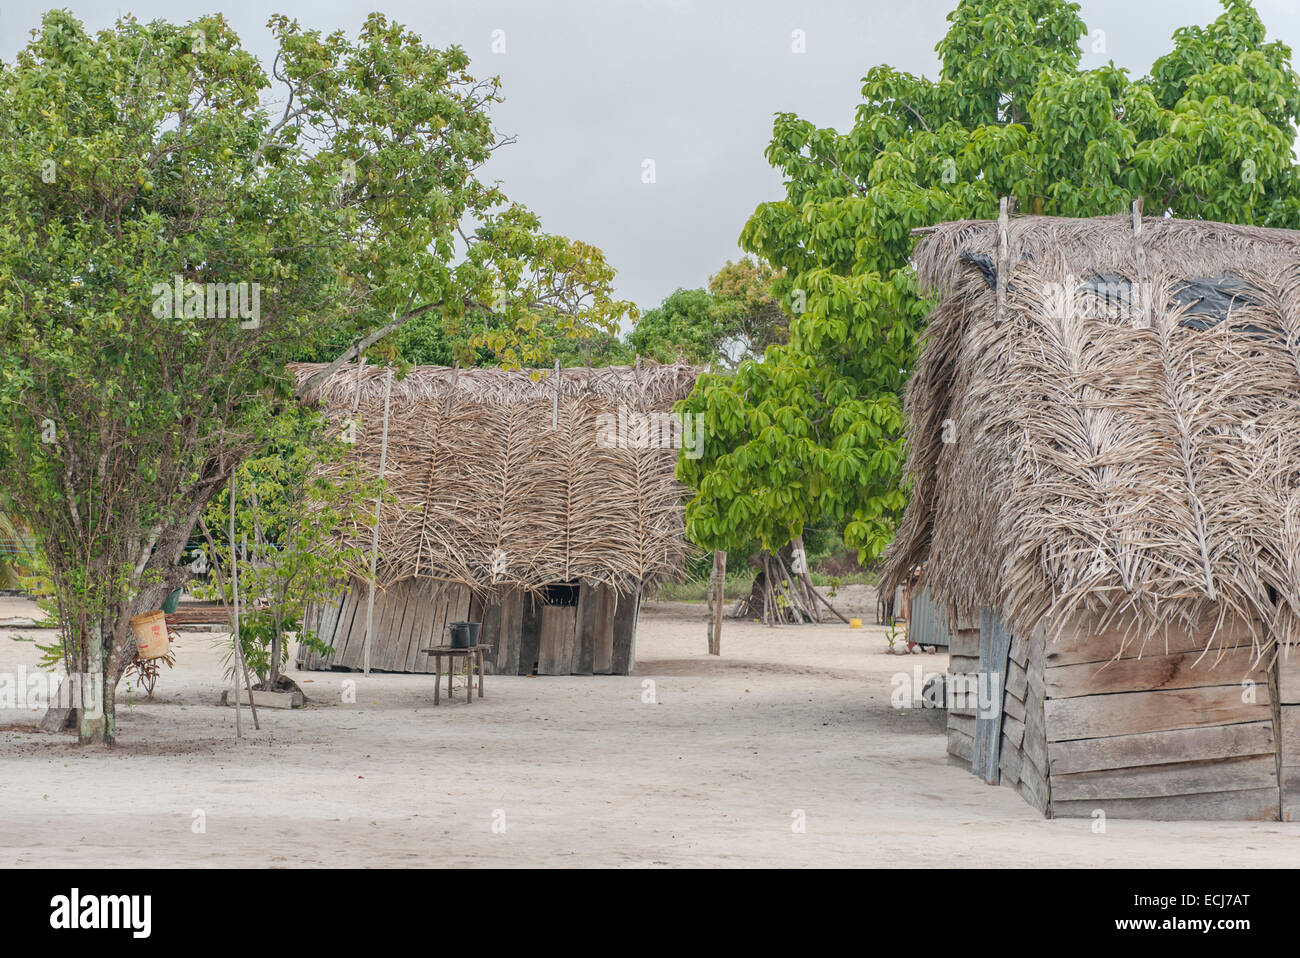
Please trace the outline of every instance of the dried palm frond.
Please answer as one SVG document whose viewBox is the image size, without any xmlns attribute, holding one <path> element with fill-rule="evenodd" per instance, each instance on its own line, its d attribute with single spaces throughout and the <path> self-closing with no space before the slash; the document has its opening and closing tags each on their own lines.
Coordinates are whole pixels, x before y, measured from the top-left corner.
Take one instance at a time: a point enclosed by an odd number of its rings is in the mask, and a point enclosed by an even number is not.
<svg viewBox="0 0 1300 958">
<path fill-rule="evenodd" d="M 927 231 L 913 257 L 924 289 L 939 300 L 906 396 L 912 500 L 886 559 L 885 588 L 901 582 L 919 564 L 925 581 L 949 609 L 997 608 L 1012 629 L 1026 635 L 1045 622 L 1056 628 L 1084 613 L 1143 642 L 1174 625 L 1239 619 L 1254 625 L 1260 655 L 1300 637 L 1300 233 L 1167 219 L 1145 219 L 1137 242 L 1129 216 L 1083 220 L 1025 217 L 1010 220 L 1008 275 L 990 280 L 987 265 L 999 251 L 996 222 L 952 222 Z M 1230 289 L 1220 315 L 1190 292 L 1189 281 Z M 1096 293 L 1102 279 L 1123 289 L 1119 303 Z M 994 283 L 1005 288 L 1005 320 L 996 322 Z"/>
<path fill-rule="evenodd" d="M 673 475 L 678 450 L 654 442 L 611 444 L 602 437 L 602 416 L 667 415 L 689 393 L 700 370 L 691 366 L 643 364 L 635 367 L 580 368 L 534 374 L 496 369 L 416 366 L 391 388 L 386 480 L 393 502 L 384 504 L 379 529 L 378 585 L 383 588 L 413 576 L 454 581 L 484 592 L 500 584 L 534 590 L 552 583 L 579 581 L 606 583 L 624 593 L 637 591 L 646 583 L 677 576 L 690 547 L 683 535 L 682 488 Z M 342 367 L 322 383 L 318 393 L 329 416 L 339 424 L 356 417 L 356 458 L 378 473 L 384 406 L 385 369 Z M 292 368 L 302 383 L 322 366 L 302 364 Z M 369 533 L 355 530 L 359 541 L 367 543 Z M 366 579 L 369 570 L 357 569 L 353 574 Z"/>
</svg>

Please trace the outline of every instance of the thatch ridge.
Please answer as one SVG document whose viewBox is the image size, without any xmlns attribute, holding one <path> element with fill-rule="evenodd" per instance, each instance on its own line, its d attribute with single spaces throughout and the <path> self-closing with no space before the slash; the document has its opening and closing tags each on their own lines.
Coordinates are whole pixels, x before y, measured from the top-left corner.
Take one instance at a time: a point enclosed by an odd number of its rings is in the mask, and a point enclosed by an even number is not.
<svg viewBox="0 0 1300 958">
<path fill-rule="evenodd" d="M 923 290 L 939 298 L 906 396 L 912 500 L 885 562 L 884 587 L 900 583 L 916 566 L 949 610 L 991 606 L 1025 636 L 1041 623 L 1060 626 L 1079 612 L 1126 624 L 1135 641 L 1208 616 L 1242 618 L 1256 626 L 1260 650 L 1300 637 L 1300 233 L 1193 221 L 1146 218 L 1136 236 L 1129 216 L 1081 220 L 1021 216 L 1010 221 L 1005 320 L 998 324 L 990 281 L 971 260 L 998 258 L 998 223 L 971 221 L 936 226 L 919 242 L 913 258 Z M 1187 323 L 1192 306 L 1177 294 L 1187 281 L 1228 274 L 1244 282 L 1254 302 L 1237 302 L 1207 329 Z M 1119 303 L 1099 299 L 1082 281 L 1099 273 L 1137 282 L 1141 294 Z"/>
<path fill-rule="evenodd" d="M 669 413 L 689 393 L 701 369 L 683 364 L 628 366 L 537 371 L 417 366 L 392 383 L 386 477 L 393 503 L 383 506 L 377 579 L 381 589 L 414 576 L 461 583 L 481 592 L 508 587 L 536 590 L 550 584 L 577 581 L 607 584 L 626 594 L 678 574 L 691 548 L 684 537 L 683 490 L 674 475 L 678 449 L 632 442 L 612 447 L 600 437 L 601 416 Z M 387 369 L 354 365 L 336 370 L 316 392 L 328 416 L 336 423 L 358 420 L 355 456 L 378 473 Z M 300 363 L 291 368 L 301 384 L 324 366 Z"/>
</svg>

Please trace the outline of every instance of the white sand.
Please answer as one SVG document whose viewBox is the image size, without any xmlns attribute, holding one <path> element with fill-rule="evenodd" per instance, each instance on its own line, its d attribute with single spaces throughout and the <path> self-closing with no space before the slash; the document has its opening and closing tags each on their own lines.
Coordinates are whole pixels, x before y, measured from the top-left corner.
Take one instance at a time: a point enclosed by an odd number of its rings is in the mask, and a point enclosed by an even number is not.
<svg viewBox="0 0 1300 958">
<path fill-rule="evenodd" d="M 254 732 L 245 709 L 245 740 L 234 739 L 234 710 L 216 705 L 222 687 L 220 658 L 211 635 L 185 634 L 175 672 L 163 672 L 154 701 L 119 704 L 120 742 L 115 749 L 80 749 L 69 736 L 9 729 L 40 718 L 30 710 L 0 713 L 0 866 L 378 866 L 478 864 L 500 866 L 915 866 L 974 865 L 1293 866 L 1300 857 L 1300 828 L 1277 823 L 1158 823 L 1110 821 L 1101 835 L 1085 820 L 1044 821 L 1010 789 L 984 785 L 948 761 L 934 713 L 890 707 L 890 677 L 917 664 L 941 671 L 944 656 L 886 656 L 882 629 L 839 626 L 770 628 L 728 621 L 720 659 L 707 656 L 702 606 L 649 604 L 642 612 L 634 677 L 488 677 L 485 700 L 432 707 L 430 676 L 293 673 L 314 701 L 303 711 L 262 711 L 263 730 Z M 35 665 L 35 648 L 10 641 L 11 630 L 0 632 L 0 672 Z M 343 682 L 356 682 L 356 704 L 341 702 Z M 642 701 L 645 680 L 654 682 L 654 704 Z M 796 809 L 804 813 L 806 832 L 792 831 Z"/>
</svg>

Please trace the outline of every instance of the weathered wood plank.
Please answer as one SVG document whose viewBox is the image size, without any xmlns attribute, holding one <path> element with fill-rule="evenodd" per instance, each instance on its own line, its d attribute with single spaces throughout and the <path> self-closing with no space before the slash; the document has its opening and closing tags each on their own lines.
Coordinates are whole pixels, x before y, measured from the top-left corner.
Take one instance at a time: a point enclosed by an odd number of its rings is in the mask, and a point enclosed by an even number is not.
<svg viewBox="0 0 1300 958">
<path fill-rule="evenodd" d="M 500 633 L 502 616 L 502 589 L 494 588 L 483 600 L 476 598 L 471 600 L 471 617 L 477 612 L 481 617 L 480 642 L 491 646 L 491 650 L 484 654 L 484 670 L 489 674 L 497 674 L 501 672 L 498 658 L 501 647 Z"/>
<path fill-rule="evenodd" d="M 1277 658 L 1278 670 L 1279 702 L 1284 705 L 1293 705 L 1300 704 L 1300 648 L 1282 649 Z"/>
<path fill-rule="evenodd" d="M 955 655 L 950 655 L 948 670 L 949 674 L 974 674 L 978 672 L 979 666 L 979 660 L 978 656 Z"/>
<path fill-rule="evenodd" d="M 321 604 L 317 612 L 314 631 L 318 639 L 328 645 L 333 646 L 342 609 L 348 598 L 345 592 Z M 298 668 L 306 670 L 317 670 L 328 669 L 332 663 L 333 654 L 320 655 L 300 644 L 298 658 Z"/>
<path fill-rule="evenodd" d="M 964 761 L 968 768 L 973 756 L 973 739 L 958 729 L 949 728 L 947 732 L 947 753 Z"/>
<path fill-rule="evenodd" d="M 1300 706 L 1289 705 L 1280 707 L 1280 743 L 1281 765 L 1286 766 L 1300 766 Z"/>
<path fill-rule="evenodd" d="M 1028 764 L 1032 764 L 1043 784 L 1040 796 L 1044 803 L 1041 809 L 1046 810 L 1049 761 L 1044 710 L 1044 702 L 1041 691 L 1035 692 L 1032 681 L 1026 691 L 1025 714 L 1025 729 L 1021 744 L 1021 749 Z M 1042 666 L 1031 661 L 1027 673 L 1030 679 L 1041 672 Z M 1022 782 L 1026 774 L 1022 767 Z"/>
<path fill-rule="evenodd" d="M 395 634 L 395 642 L 389 656 L 393 661 L 392 670 L 409 672 L 413 663 L 413 657 L 411 653 L 412 640 L 424 603 L 420 580 L 414 578 L 406 581 L 405 598 L 405 607 L 401 623 Z"/>
<path fill-rule="evenodd" d="M 400 623 L 402 613 L 404 609 L 404 593 L 398 586 L 376 592 L 373 630 L 370 641 L 370 664 L 372 669 L 391 670 L 391 665 L 386 660 L 385 649 L 391 640 L 391 634 Z M 364 668 L 364 655 L 361 662 Z"/>
<path fill-rule="evenodd" d="M 427 648 L 438 645 L 449 644 L 450 636 L 447 630 L 450 586 L 447 582 L 432 582 L 426 602 L 428 607 L 427 614 L 426 635 L 423 647 Z M 432 656 L 422 654 L 417 662 L 417 667 L 420 671 L 432 673 L 436 664 Z"/>
<path fill-rule="evenodd" d="M 516 675 L 521 674 L 520 659 L 525 596 L 519 589 L 510 589 L 502 599 L 502 626 L 500 632 L 502 647 L 496 654 L 501 674 Z"/>
<path fill-rule="evenodd" d="M 1083 695 L 1230 685 L 1248 678 L 1266 685 L 1267 678 L 1250 647 L 1239 647 L 1225 651 L 1221 658 L 1214 653 L 1202 655 L 1200 650 L 1186 652 L 1072 665 L 1048 666 L 1045 671 L 1046 692 L 1050 698 L 1064 698 Z"/>
<path fill-rule="evenodd" d="M 1009 693 L 1004 697 L 1003 706 L 1005 714 L 1024 723 L 1026 706 L 1018 699 L 1013 696 Z"/>
<path fill-rule="evenodd" d="M 1057 800 L 1066 801 L 1080 799 L 1123 799 L 1225 792 L 1277 786 L 1277 773 L 1274 755 L 1259 755 L 1116 769 L 1110 769 L 1064 774 L 1054 771 L 1052 778 L 1053 795 Z"/>
<path fill-rule="evenodd" d="M 1009 632 L 992 610 L 985 607 L 981 616 L 981 630 L 979 671 L 982 688 L 999 690 L 993 707 L 988 714 L 976 714 L 972 772 L 990 784 L 998 785 L 1000 776 L 998 761 L 1002 732 L 1002 689 L 1006 674 L 1011 637 Z"/>
<path fill-rule="evenodd" d="M 947 726 L 950 731 L 958 731 L 965 735 L 973 740 L 975 731 L 975 718 L 972 716 L 967 716 L 958 714 L 953 710 L 948 710 L 948 717 Z"/>
<path fill-rule="evenodd" d="M 1004 734 L 999 754 L 999 767 L 1001 778 L 1001 784 L 1014 788 L 1019 782 L 1023 760 L 1022 754 L 1018 746 Z"/>
<path fill-rule="evenodd" d="M 597 616 L 593 636 L 593 673 L 598 674 L 608 674 L 612 671 L 614 608 L 614 591 L 608 586 L 602 584 L 598 590 Z"/>
<path fill-rule="evenodd" d="M 619 596 L 613 618 L 613 637 L 611 663 L 612 674 L 630 674 L 635 662 L 635 639 L 640 600 L 640 593 Z"/>
<path fill-rule="evenodd" d="M 1009 655 L 1010 660 L 1020 667 L 1023 672 L 1028 660 L 1028 652 L 1027 645 L 1024 639 L 1017 635 L 1013 635 Z"/>
<path fill-rule="evenodd" d="M 1045 779 L 1041 776 L 1036 768 L 1028 761 L 1022 761 L 1021 768 L 1021 776 L 1017 788 L 1021 796 L 1030 806 L 1035 808 L 1042 814 L 1047 815 L 1049 808 L 1049 790 Z M 1022 757 L 1027 759 L 1027 755 L 1022 752 Z"/>
<path fill-rule="evenodd" d="M 959 606 L 956 610 L 954 626 L 956 632 L 979 631 L 981 622 L 981 610 L 974 608 L 964 608 Z"/>
<path fill-rule="evenodd" d="M 1273 730 L 1271 720 L 1238 724 L 1180 729 L 1050 743 L 1048 749 L 1053 775 L 1194 761 L 1274 754 Z"/>
<path fill-rule="evenodd" d="M 1089 818 L 1098 808 L 1111 819 L 1144 819 L 1162 821 L 1199 820 L 1274 821 L 1279 817 L 1279 789 L 1272 787 L 1197 794 L 1127 799 L 1062 800 L 1057 797 L 1054 785 L 1051 801 L 1052 816 L 1060 818 Z"/>
<path fill-rule="evenodd" d="M 411 579 L 411 592 L 408 598 L 408 613 L 411 621 L 403 627 L 405 635 L 402 644 L 402 653 L 404 661 L 404 672 L 416 672 L 421 659 L 428 658 L 420 651 L 431 644 L 424 639 L 432 594 L 429 580 L 421 578 Z"/>
<path fill-rule="evenodd" d="M 949 654 L 963 656 L 978 657 L 980 632 L 978 628 L 956 631 L 950 634 Z"/>
<path fill-rule="evenodd" d="M 538 663 L 543 602 L 541 596 L 535 593 L 527 593 L 523 601 L 523 613 L 521 617 L 520 674 L 534 674 Z"/>
<path fill-rule="evenodd" d="M 357 609 L 362 605 L 360 594 L 367 586 L 351 579 L 335 631 L 333 645 L 335 650 L 332 657 L 332 665 L 344 666 L 347 647 L 350 642 Z"/>
<path fill-rule="evenodd" d="M 1008 661 L 1005 683 L 1005 690 L 1008 696 L 1013 697 L 1023 702 L 1027 688 L 1027 679 L 1026 672 L 1020 666 Z"/>
<path fill-rule="evenodd" d="M 593 673 L 594 657 L 595 628 L 598 615 L 599 597 L 599 587 L 584 582 L 580 587 L 576 622 L 575 649 L 573 657 L 573 674 L 589 675 Z"/>
<path fill-rule="evenodd" d="M 397 604 L 401 609 L 394 615 L 392 629 L 386 640 L 383 652 L 384 669 L 391 671 L 406 671 L 406 655 L 410 632 L 419 608 L 416 580 L 407 580 L 393 590 Z"/>
<path fill-rule="evenodd" d="M 566 675 L 571 673 L 572 639 L 575 625 L 576 607 L 547 605 L 542 608 L 537 671 L 537 675 Z"/>
<path fill-rule="evenodd" d="M 1023 740 L 1025 729 L 1025 723 L 1005 713 L 1003 717 L 1002 730 L 1004 741 L 1009 740 L 1019 749 Z"/>
<path fill-rule="evenodd" d="M 1266 685 L 1253 688 L 1256 701 L 1250 704 L 1242 702 L 1243 688 L 1233 685 L 1189 689 L 1136 692 L 1046 700 L 1044 705 L 1048 740 L 1053 742 L 1137 733 L 1265 720 L 1271 716 Z"/>
<path fill-rule="evenodd" d="M 1102 630 L 1097 629 L 1094 619 L 1082 614 L 1075 623 L 1065 629 L 1057 641 L 1047 643 L 1045 650 L 1045 663 L 1050 666 L 1103 662 L 1115 658 L 1130 627 L 1126 625 Z M 1159 634 L 1146 635 L 1136 631 L 1120 658 L 1148 657 L 1204 650 L 1210 643 L 1216 620 L 1209 617 L 1192 630 L 1171 626 Z M 1248 621 L 1233 618 L 1226 620 L 1213 639 L 1213 649 L 1238 647 L 1253 644 L 1253 633 Z"/>
</svg>

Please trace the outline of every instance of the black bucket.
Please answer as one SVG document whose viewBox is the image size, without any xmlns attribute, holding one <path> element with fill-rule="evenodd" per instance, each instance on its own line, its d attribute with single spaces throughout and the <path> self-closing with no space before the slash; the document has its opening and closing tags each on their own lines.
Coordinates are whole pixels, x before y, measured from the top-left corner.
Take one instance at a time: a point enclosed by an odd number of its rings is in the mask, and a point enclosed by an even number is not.
<svg viewBox="0 0 1300 958">
<path fill-rule="evenodd" d="M 453 622 L 448 626 L 451 637 L 450 645 L 454 648 L 471 648 L 478 644 L 481 623 L 471 622 Z"/>
</svg>

